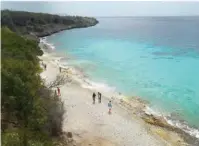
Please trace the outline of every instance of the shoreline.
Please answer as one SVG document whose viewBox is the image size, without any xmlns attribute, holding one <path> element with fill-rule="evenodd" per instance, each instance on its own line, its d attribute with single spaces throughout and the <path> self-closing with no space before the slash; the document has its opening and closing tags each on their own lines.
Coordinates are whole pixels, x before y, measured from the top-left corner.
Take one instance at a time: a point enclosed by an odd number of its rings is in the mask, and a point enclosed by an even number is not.
<svg viewBox="0 0 199 146">
<path fill-rule="evenodd" d="M 62 31 L 73 29 L 80 29 L 85 28 L 92 27 L 98 24 L 100 22 L 96 21 L 98 22 L 89 25 L 81 26 L 71 25 L 73 26 L 66 26 L 62 28 L 49 32 L 45 32 L 44 34 L 38 34 L 36 35 L 39 39 L 45 37 L 58 33 Z"/>
<path fill-rule="evenodd" d="M 11 30 L 20 34 L 25 37 L 36 41 L 39 42 L 39 38 L 42 37 L 48 36 L 65 30 L 80 28 L 85 28 L 94 26 L 98 24 L 99 22 L 96 18 L 92 17 L 78 16 L 60 15 L 44 13 L 25 11 L 14 10 L 4 9 L 6 10 L 1 10 L 2 14 L 8 14 L 10 17 L 8 21 L 6 16 L 5 18 L 4 15 L 2 15 L 3 20 L 5 20 L 1 22 Z M 18 15 L 20 16 L 25 14 L 26 18 L 20 17 L 18 18 L 23 18 L 24 23 L 22 25 L 20 22 L 16 17 L 13 16 Z M 44 20 L 41 22 L 36 19 L 40 18 L 40 17 Z M 10 23 L 14 23 L 12 27 L 11 28 Z M 32 19 L 33 15 L 35 17 L 33 21 Z M 31 23 L 29 23 L 29 22 L 31 18 Z"/>
<path fill-rule="evenodd" d="M 138 97 L 133 97 L 132 99 L 128 99 L 127 97 L 123 95 L 119 95 L 119 92 L 104 94 L 103 91 L 99 91 L 108 99 L 111 99 L 107 97 L 112 97 L 112 96 L 116 97 L 113 100 L 115 105 L 116 104 L 121 108 L 125 109 L 126 110 L 138 118 L 142 119 L 150 128 L 153 127 L 153 131 L 155 129 L 161 128 L 161 133 L 155 132 L 157 135 L 161 135 L 163 133 L 167 135 L 168 133 L 172 134 L 169 132 L 175 133 L 179 135 L 188 143 L 191 144 L 195 144 L 193 143 L 199 144 L 199 143 L 198 139 L 193 136 L 190 135 L 181 129 L 172 125 L 168 123 L 164 117 L 160 117 L 146 112 L 146 109 L 149 108 L 145 102 Z M 84 78 L 84 75 L 77 68 L 70 66 L 65 65 L 67 66 L 61 66 L 69 69 L 66 72 L 70 71 L 72 75 L 72 79 L 78 82 L 79 86 L 80 86 L 86 90 L 95 91 L 95 92 L 100 90 L 95 87 L 93 87 L 89 80 Z M 43 45 L 43 46 L 47 46 L 45 49 L 44 54 L 46 55 L 50 55 L 47 53 L 57 53 L 52 50 L 49 49 L 51 49 L 49 44 L 44 44 L 48 42 L 42 41 Z M 59 66 L 61 65 L 60 63 L 61 57 L 54 57 L 54 59 L 52 59 L 53 57 L 52 55 L 50 59 L 55 61 L 53 62 Z M 87 87 L 83 86 L 82 87 L 83 83 L 85 86 L 85 82 L 88 86 Z M 55 58 L 60 58 L 56 60 Z"/>
</svg>

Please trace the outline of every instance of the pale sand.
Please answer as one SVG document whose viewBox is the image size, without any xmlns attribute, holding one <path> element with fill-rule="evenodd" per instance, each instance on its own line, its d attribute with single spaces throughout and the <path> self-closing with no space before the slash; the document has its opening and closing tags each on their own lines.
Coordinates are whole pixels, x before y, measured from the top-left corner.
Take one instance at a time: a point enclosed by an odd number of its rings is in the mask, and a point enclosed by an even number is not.
<svg viewBox="0 0 199 146">
<path fill-rule="evenodd" d="M 73 79 L 72 83 L 67 84 L 61 87 L 61 98 L 64 102 L 65 107 L 67 112 L 64 117 L 63 128 L 64 131 L 69 131 L 73 133 L 73 136 L 79 145 L 85 146 L 89 145 L 96 146 L 117 146 L 115 145 L 124 146 L 158 146 L 179 145 L 183 145 L 177 142 L 182 141 L 175 133 L 170 133 L 164 130 L 158 130 L 159 128 L 151 126 L 147 124 L 140 118 L 134 113 L 137 111 L 129 112 L 126 107 L 113 101 L 113 107 L 111 116 L 108 113 L 108 108 L 107 106 L 108 102 L 108 98 L 104 97 L 102 92 L 102 102 L 100 105 L 96 99 L 96 104 L 92 104 L 92 91 L 88 89 L 82 88 L 79 83 L 74 80 L 75 76 L 68 74 Z M 47 70 L 41 73 L 41 78 L 46 78 L 46 82 L 49 82 L 55 79 L 55 78 L 59 73 L 59 67 L 53 57 L 45 53 L 44 56 L 40 57 L 47 66 Z M 172 138 L 168 136 L 172 134 Z M 135 105 L 130 107 L 137 106 L 135 102 Z"/>
</svg>

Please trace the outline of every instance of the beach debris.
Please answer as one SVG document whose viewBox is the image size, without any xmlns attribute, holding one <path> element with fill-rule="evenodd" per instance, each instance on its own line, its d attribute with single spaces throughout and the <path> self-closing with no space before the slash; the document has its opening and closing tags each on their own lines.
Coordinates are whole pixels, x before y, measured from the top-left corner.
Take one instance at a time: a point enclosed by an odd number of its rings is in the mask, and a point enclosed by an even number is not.
<svg viewBox="0 0 199 146">
<path fill-rule="evenodd" d="M 122 99 L 120 99 L 120 102 L 123 103 L 125 101 Z"/>
<path fill-rule="evenodd" d="M 72 138 L 73 136 L 72 137 L 72 132 L 67 132 L 67 136 L 68 138 Z"/>
</svg>

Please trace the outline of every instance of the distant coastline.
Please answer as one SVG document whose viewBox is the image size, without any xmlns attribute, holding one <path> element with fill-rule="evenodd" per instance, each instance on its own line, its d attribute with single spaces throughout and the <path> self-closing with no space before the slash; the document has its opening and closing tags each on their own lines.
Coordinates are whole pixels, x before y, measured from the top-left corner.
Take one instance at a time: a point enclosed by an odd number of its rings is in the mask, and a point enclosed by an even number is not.
<svg viewBox="0 0 199 146">
<path fill-rule="evenodd" d="M 50 30 L 52 31 L 47 31 L 43 33 L 39 33 L 37 36 L 42 38 L 43 37 L 49 36 L 56 33 L 66 30 L 68 30 L 78 28 L 83 28 L 95 26 L 97 24 L 93 24 L 89 26 L 74 26 L 76 25 L 71 26 L 67 26 L 63 27 L 61 26 L 55 29 Z"/>
<path fill-rule="evenodd" d="M 97 19 L 91 17 L 71 16 L 63 16 L 55 15 L 44 13 L 37 13 L 21 11 L 1 10 L 1 23 L 2 27 L 6 26 L 7 27 L 11 30 L 17 33 L 30 39 L 38 40 L 36 41 L 39 42 L 39 37 L 43 37 L 48 36 L 61 31 L 76 28 L 84 28 L 93 26 L 99 23 Z"/>
</svg>

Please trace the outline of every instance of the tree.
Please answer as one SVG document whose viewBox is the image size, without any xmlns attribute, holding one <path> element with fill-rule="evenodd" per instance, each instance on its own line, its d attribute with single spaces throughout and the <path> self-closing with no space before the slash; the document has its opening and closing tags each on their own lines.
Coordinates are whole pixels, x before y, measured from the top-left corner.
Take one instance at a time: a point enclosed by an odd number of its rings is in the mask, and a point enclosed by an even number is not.
<svg viewBox="0 0 199 146">
<path fill-rule="evenodd" d="M 59 98 L 55 97 L 52 90 L 51 90 L 53 86 L 49 88 L 45 86 L 40 76 L 41 69 L 39 63 L 38 55 L 42 54 L 40 49 L 35 41 L 31 41 L 20 36 L 12 32 L 6 28 L 1 28 L 2 36 L 2 100 L 2 104 L 1 108 L 2 114 L 2 120 L 3 140 L 5 145 L 9 145 L 9 142 L 5 142 L 10 132 L 12 133 L 14 129 L 12 128 L 13 126 L 18 129 L 13 133 L 17 133 L 15 138 L 20 141 L 21 145 L 28 146 L 30 141 L 41 141 L 41 137 L 43 137 L 42 142 L 49 141 L 49 139 L 52 135 L 59 136 L 62 131 L 62 119 L 64 112 L 63 103 Z M 53 81 L 54 85 L 59 85 L 65 83 L 66 79 L 62 77 L 57 77 L 57 81 Z M 39 137 L 36 135 L 40 135 Z"/>
</svg>

